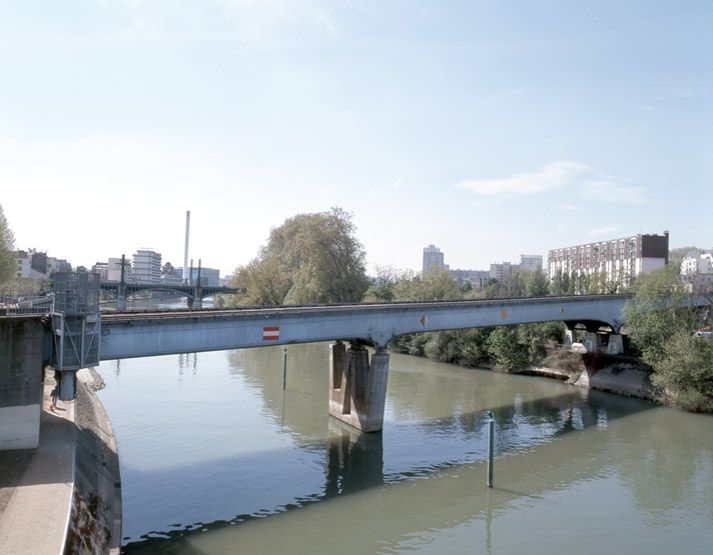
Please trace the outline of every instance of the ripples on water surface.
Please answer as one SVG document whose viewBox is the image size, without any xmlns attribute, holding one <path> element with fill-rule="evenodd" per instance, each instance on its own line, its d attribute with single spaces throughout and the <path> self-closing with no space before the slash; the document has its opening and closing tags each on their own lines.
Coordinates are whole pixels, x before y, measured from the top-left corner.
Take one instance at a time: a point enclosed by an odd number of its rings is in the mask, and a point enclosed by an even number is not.
<svg viewBox="0 0 713 555">
<path fill-rule="evenodd" d="M 160 357 L 102 363 L 100 370 L 108 386 L 99 393 L 115 428 L 122 463 L 125 553 L 403 553 L 709 553 L 713 540 L 713 418 L 654 407 L 647 403 L 580 389 L 547 379 L 463 369 L 418 358 L 392 355 L 384 430 L 381 434 L 359 434 L 327 416 L 328 344 L 289 346 L 287 390 L 281 390 L 281 347 Z M 494 489 L 485 488 L 486 410 L 493 408 L 498 424 Z"/>
</svg>

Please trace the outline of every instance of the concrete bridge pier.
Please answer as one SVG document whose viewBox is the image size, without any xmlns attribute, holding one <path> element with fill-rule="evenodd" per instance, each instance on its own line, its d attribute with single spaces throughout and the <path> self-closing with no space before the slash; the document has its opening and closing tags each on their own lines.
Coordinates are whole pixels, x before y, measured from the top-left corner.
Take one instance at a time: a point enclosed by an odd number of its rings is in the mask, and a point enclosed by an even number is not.
<svg viewBox="0 0 713 555">
<path fill-rule="evenodd" d="M 198 310 L 202 309 L 202 298 L 198 297 L 194 297 L 188 296 L 186 299 L 187 307 L 192 310 Z"/>
<path fill-rule="evenodd" d="M 623 336 L 619 333 L 612 333 L 609 337 L 607 348 L 607 354 L 614 355 L 622 354 L 624 351 Z"/>
<path fill-rule="evenodd" d="M 587 331 L 584 338 L 583 343 L 587 350 L 587 352 L 595 352 L 600 350 L 601 344 L 601 339 L 599 334 L 595 331 Z"/>
<path fill-rule="evenodd" d="M 61 379 L 59 387 L 59 399 L 65 401 L 74 401 L 76 394 L 76 370 L 63 370 L 61 373 Z"/>
<path fill-rule="evenodd" d="M 369 359 L 369 351 L 362 345 L 353 342 L 349 349 L 340 341 L 330 345 L 330 400 L 329 407 L 330 415 L 364 432 L 375 432 L 383 429 L 383 421 L 388 373 L 389 356 L 384 347 L 378 347 Z"/>
<path fill-rule="evenodd" d="M 564 346 L 568 348 L 571 348 L 573 343 L 575 342 L 575 332 L 574 328 L 567 327 L 565 331 L 564 342 Z"/>
<path fill-rule="evenodd" d="M 45 343 L 45 327 L 39 319 L 34 317 L 10 317 L 0 320 L 0 450 L 36 448 L 39 443 L 42 396 L 43 354 Z"/>
</svg>

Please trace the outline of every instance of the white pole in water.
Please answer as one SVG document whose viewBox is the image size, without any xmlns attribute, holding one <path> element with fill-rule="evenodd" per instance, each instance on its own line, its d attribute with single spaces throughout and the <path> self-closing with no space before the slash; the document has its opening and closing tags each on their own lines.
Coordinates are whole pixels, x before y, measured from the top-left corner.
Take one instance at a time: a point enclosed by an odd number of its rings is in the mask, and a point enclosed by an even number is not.
<svg viewBox="0 0 713 555">
<path fill-rule="evenodd" d="M 283 347 L 283 358 L 282 387 L 284 391 L 286 388 L 286 384 L 287 362 L 287 347 Z"/>
<path fill-rule="evenodd" d="M 494 414 L 491 409 L 488 413 L 489 420 L 488 423 L 488 473 L 487 486 L 491 488 L 493 487 L 493 459 L 495 427 L 495 421 Z"/>
</svg>

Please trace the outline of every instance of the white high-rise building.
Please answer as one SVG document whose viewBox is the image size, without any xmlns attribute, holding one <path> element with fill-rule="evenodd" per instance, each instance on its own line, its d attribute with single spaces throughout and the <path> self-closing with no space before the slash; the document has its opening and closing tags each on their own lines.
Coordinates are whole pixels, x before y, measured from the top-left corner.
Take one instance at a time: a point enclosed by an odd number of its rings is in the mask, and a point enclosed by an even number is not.
<svg viewBox="0 0 713 555">
<path fill-rule="evenodd" d="M 444 264 L 444 255 L 440 249 L 431 244 L 423 249 L 423 259 L 422 270 L 424 274 L 430 270 L 448 270 L 448 266 Z"/>
<path fill-rule="evenodd" d="M 161 279 L 161 254 L 150 249 L 138 249 L 133 256 L 133 269 L 132 273 L 134 281 L 138 283 L 160 283 Z"/>
</svg>

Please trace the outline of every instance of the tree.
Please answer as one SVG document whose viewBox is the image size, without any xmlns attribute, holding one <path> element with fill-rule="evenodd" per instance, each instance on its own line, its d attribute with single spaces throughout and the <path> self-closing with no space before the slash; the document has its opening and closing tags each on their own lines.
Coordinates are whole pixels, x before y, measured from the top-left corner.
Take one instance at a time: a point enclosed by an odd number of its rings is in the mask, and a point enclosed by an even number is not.
<svg viewBox="0 0 713 555">
<path fill-rule="evenodd" d="M 549 278 L 540 268 L 530 273 L 527 283 L 527 296 L 546 296 L 549 292 Z"/>
<path fill-rule="evenodd" d="M 713 341 L 699 338 L 690 333 L 676 332 L 665 344 L 662 358 L 654 365 L 655 372 L 652 377 L 652 381 L 655 385 L 669 389 L 676 394 L 678 404 L 688 410 L 704 412 L 713 412 Z"/>
<path fill-rule="evenodd" d="M 518 330 L 515 326 L 509 327 L 501 326 L 494 329 L 487 339 L 486 346 L 487 352 L 497 368 L 510 370 L 521 368 L 527 365 L 528 361 L 526 350 L 518 341 Z"/>
<path fill-rule="evenodd" d="M 394 295 L 393 300 L 400 301 L 421 301 L 444 300 L 453 300 L 463 298 L 463 293 L 457 282 L 452 278 L 447 270 L 437 269 L 431 269 L 421 276 L 415 276 L 411 273 L 405 272 L 399 280 L 394 285 Z"/>
<path fill-rule="evenodd" d="M 692 309 L 684 306 L 689 296 L 684 285 L 679 279 L 675 268 L 668 266 L 641 277 L 637 282 L 634 297 L 625 304 L 623 312 L 625 324 L 632 340 L 641 352 L 642 359 L 648 364 L 653 366 L 662 359 L 665 353 L 664 349 L 668 339 L 678 332 L 690 333 L 694 325 L 694 315 Z"/>
<path fill-rule="evenodd" d="M 554 274 L 551 286 L 551 293 L 556 296 L 561 295 L 574 295 L 574 279 L 570 276 L 569 272 L 566 272 L 559 268 Z"/>
<path fill-rule="evenodd" d="M 365 253 L 354 235 L 355 229 L 349 214 L 339 208 L 332 208 L 329 212 L 306 214 L 301 214 L 287 220 L 279 227 L 272 230 L 267 244 L 250 263 L 236 270 L 231 284 L 242 289 L 237 301 L 242 304 L 300 304 L 353 302 L 361 300 L 369 284 L 365 274 Z"/>
<path fill-rule="evenodd" d="M 15 275 L 17 266 L 14 250 L 14 235 L 10 228 L 1 205 L 0 206 L 0 286 L 9 280 Z"/>
<path fill-rule="evenodd" d="M 678 277 L 678 268 L 669 266 L 637 279 L 634 297 L 624 307 L 625 324 L 635 345 L 640 349 L 642 360 L 652 367 L 652 382 L 674 396 L 677 403 L 688 410 L 713 412 L 713 341 L 696 338 L 693 333 L 701 317 L 691 303 L 692 298 Z"/>
<path fill-rule="evenodd" d="M 399 279 L 399 273 L 391 267 L 377 267 L 377 276 L 371 280 L 371 284 L 364 295 L 363 302 L 391 302 L 394 298 L 394 287 Z"/>
<path fill-rule="evenodd" d="M 522 269 L 515 269 L 510 276 L 506 284 L 506 288 L 507 296 L 512 298 L 523 297 L 527 295 L 527 284 L 529 277 L 527 271 Z"/>
</svg>

